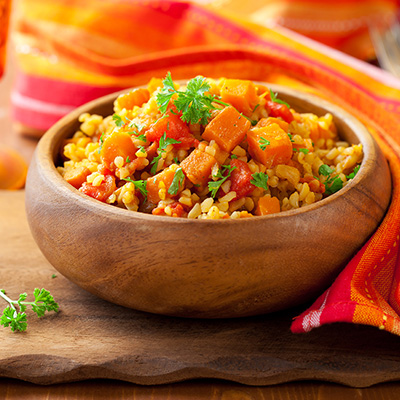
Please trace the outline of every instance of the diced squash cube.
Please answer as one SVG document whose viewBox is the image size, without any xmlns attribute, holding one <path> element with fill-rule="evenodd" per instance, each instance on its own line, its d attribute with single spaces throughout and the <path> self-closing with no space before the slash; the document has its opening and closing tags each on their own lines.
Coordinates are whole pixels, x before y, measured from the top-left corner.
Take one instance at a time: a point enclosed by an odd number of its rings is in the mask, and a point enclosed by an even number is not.
<svg viewBox="0 0 400 400">
<path fill-rule="evenodd" d="M 289 124 L 285 121 L 279 118 L 273 117 L 269 117 L 267 118 L 261 118 L 258 122 L 256 126 L 257 128 L 259 127 L 263 127 L 276 123 L 286 132 L 288 132 L 289 126 Z"/>
<path fill-rule="evenodd" d="M 86 180 L 87 176 L 91 174 L 91 171 L 86 167 L 81 165 L 70 169 L 65 172 L 64 177 L 65 180 L 77 189 L 79 189 Z"/>
<path fill-rule="evenodd" d="M 230 104 L 234 107 L 240 112 L 247 116 L 251 116 L 256 105 L 259 104 L 259 98 L 257 94 L 257 89 L 253 82 L 247 80 L 233 79 L 225 79 L 221 87 L 220 93 L 222 101 L 226 102 Z"/>
<path fill-rule="evenodd" d="M 191 154 L 182 161 L 180 165 L 184 172 L 186 176 L 193 184 L 198 185 L 205 185 L 210 178 L 211 174 L 212 167 L 217 163 L 216 159 L 211 155 L 205 152 L 195 149 Z"/>
<path fill-rule="evenodd" d="M 291 159 L 293 150 L 292 148 L 292 144 L 288 135 L 278 124 L 274 123 L 264 127 L 251 129 L 247 134 L 248 148 L 249 153 L 254 159 L 263 164 L 268 168 L 281 164 L 285 164 Z"/>
<path fill-rule="evenodd" d="M 246 133 L 250 128 L 251 123 L 233 107 L 227 107 L 222 110 L 206 127 L 202 136 L 204 139 L 209 141 L 214 140 L 222 150 L 229 152 L 233 150 L 243 140 Z"/>
<path fill-rule="evenodd" d="M 122 111 L 123 108 L 130 110 L 136 106 L 140 107 L 149 100 L 150 96 L 149 90 L 144 88 L 138 88 L 130 91 L 130 92 L 122 94 L 116 99 L 116 103 Z"/>
<path fill-rule="evenodd" d="M 102 163 L 104 163 L 107 168 L 111 169 L 115 168 L 113 164 L 114 160 L 117 156 L 121 156 L 125 161 L 129 157 L 131 161 L 136 158 L 135 154 L 137 149 L 133 142 L 131 137 L 128 133 L 120 131 L 115 131 L 110 135 L 105 138 L 101 146 L 100 154 Z"/>
<path fill-rule="evenodd" d="M 271 197 L 269 194 L 262 197 L 258 200 L 258 203 L 256 208 L 254 214 L 259 216 L 271 214 L 280 212 L 280 206 L 279 199 L 275 197 Z"/>
<path fill-rule="evenodd" d="M 154 176 L 148 178 L 146 186 L 147 192 L 147 198 L 150 203 L 157 204 L 161 200 L 173 197 L 172 195 L 167 192 L 170 187 L 174 178 L 176 170 L 176 165 L 174 165 L 175 169 L 170 167 L 157 174 Z M 176 194 L 182 192 L 184 185 L 184 178 L 180 185 L 179 189 Z"/>
</svg>

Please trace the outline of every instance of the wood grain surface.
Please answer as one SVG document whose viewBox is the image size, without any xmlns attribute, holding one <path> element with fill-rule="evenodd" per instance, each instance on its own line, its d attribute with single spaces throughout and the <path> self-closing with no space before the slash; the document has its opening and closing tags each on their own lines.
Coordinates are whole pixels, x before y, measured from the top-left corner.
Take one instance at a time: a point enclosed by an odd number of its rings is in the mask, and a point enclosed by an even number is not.
<svg viewBox="0 0 400 400">
<path fill-rule="evenodd" d="M 0 234 L 2 238 L 0 264 L 0 281 L 9 296 L 15 297 L 22 291 L 32 292 L 35 287 L 44 287 L 50 290 L 61 306 L 59 314 L 49 314 L 40 320 L 34 315 L 28 314 L 28 330 L 24 333 L 14 333 L 5 329 L 0 330 L 2 349 L 0 356 L 0 377 L 16 378 L 39 384 L 46 384 L 104 378 L 120 380 L 147 385 L 163 384 L 197 378 L 215 378 L 250 385 L 268 385 L 286 382 L 311 379 L 338 383 L 355 387 L 364 387 L 378 383 L 400 379 L 400 338 L 372 327 L 341 324 L 323 327 L 304 335 L 294 335 L 289 331 L 291 320 L 301 310 L 295 310 L 256 317 L 222 320 L 195 320 L 166 317 L 135 311 L 108 303 L 79 288 L 59 274 L 53 278 L 55 271 L 39 251 L 30 234 L 24 212 L 24 191 L 14 192 L 2 192 L 0 198 Z"/>
</svg>

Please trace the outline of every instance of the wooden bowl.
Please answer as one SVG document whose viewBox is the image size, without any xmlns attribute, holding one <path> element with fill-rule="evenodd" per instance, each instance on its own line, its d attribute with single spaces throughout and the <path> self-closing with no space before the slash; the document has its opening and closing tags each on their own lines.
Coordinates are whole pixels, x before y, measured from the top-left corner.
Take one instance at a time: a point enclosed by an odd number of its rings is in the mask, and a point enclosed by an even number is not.
<svg viewBox="0 0 400 400">
<path fill-rule="evenodd" d="M 81 193 L 68 184 L 57 171 L 55 165 L 62 141 L 73 134 L 79 126 L 78 117 L 83 112 L 111 115 L 116 93 L 91 102 L 70 113 L 51 128 L 39 142 L 28 175 L 26 187 L 26 207 L 29 224 L 36 242 L 51 264 L 62 274 L 81 287 L 102 298 L 117 304 L 143 311 L 174 316 L 205 318 L 220 318 L 248 316 L 280 310 L 308 301 L 321 293 L 333 280 L 374 231 L 384 215 L 391 196 L 391 178 L 387 163 L 381 151 L 364 126 L 343 110 L 319 98 L 275 85 L 268 85 L 297 110 L 321 115 L 327 112 L 332 113 L 342 138 L 352 143 L 363 143 L 364 158 L 360 169 L 353 181 L 333 195 L 308 207 L 266 216 L 237 220 L 194 220 L 155 216 L 121 209 L 97 201 Z"/>
</svg>

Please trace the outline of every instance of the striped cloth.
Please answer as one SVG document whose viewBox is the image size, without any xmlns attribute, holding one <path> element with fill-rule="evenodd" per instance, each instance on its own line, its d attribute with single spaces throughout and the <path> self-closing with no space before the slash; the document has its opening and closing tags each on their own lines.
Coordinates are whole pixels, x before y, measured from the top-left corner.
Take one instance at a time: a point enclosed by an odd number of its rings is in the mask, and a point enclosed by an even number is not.
<svg viewBox="0 0 400 400">
<path fill-rule="evenodd" d="M 344 53 L 357 50 L 357 57 L 367 59 L 371 53 L 365 40 L 368 24 L 391 17 L 396 11 L 396 1 L 383 0 L 375 1 L 324 1 L 324 10 L 316 10 L 316 1 L 266 1 L 247 2 L 231 0 L 196 3 L 167 1 L 91 0 L 19 0 L 13 34 L 19 70 L 12 96 L 15 121 L 39 135 L 67 112 L 79 105 L 104 94 L 128 87 L 146 83 L 152 76 L 163 77 L 169 70 L 175 79 L 191 78 L 198 74 L 217 78 L 222 76 L 273 82 L 312 92 L 338 104 L 357 117 L 367 126 L 382 148 L 389 162 L 393 179 L 392 199 L 387 215 L 375 233 L 338 277 L 331 287 L 307 310 L 293 321 L 292 332 L 306 332 L 325 323 L 344 322 L 372 325 L 400 335 L 400 267 L 398 259 L 400 225 L 400 81 L 377 68 Z M 331 25 L 326 22 L 330 16 L 336 22 Z"/>
</svg>

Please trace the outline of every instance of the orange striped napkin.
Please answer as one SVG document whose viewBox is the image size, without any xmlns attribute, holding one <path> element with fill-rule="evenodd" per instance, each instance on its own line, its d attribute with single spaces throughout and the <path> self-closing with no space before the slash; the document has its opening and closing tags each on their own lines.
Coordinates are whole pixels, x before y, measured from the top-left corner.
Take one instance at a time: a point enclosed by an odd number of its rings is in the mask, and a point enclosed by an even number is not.
<svg viewBox="0 0 400 400">
<path fill-rule="evenodd" d="M 346 322 L 372 325 L 400 335 L 400 267 L 398 259 L 400 224 L 400 80 L 343 52 L 358 51 L 357 57 L 367 58 L 370 54 L 370 47 L 365 40 L 369 24 L 394 15 L 397 1 L 382 0 L 376 1 L 343 0 L 325 1 L 323 9 L 316 10 L 316 1 L 267 1 L 246 2 L 231 0 L 196 3 L 169 1 L 84 0 L 20 0 L 14 34 L 19 71 L 12 97 L 15 120 L 40 134 L 64 114 L 81 104 L 101 95 L 124 88 L 145 83 L 153 76 L 162 77 L 170 70 L 175 79 L 191 78 L 198 74 L 217 78 L 222 76 L 274 82 L 313 92 L 335 102 L 359 118 L 370 130 L 381 146 L 389 162 L 393 178 L 393 193 L 390 207 L 380 227 L 343 271 L 327 292 L 321 295 L 312 307 L 293 321 L 292 332 L 304 332 L 325 323 Z M 320 38 L 319 44 L 311 38 Z"/>
</svg>

